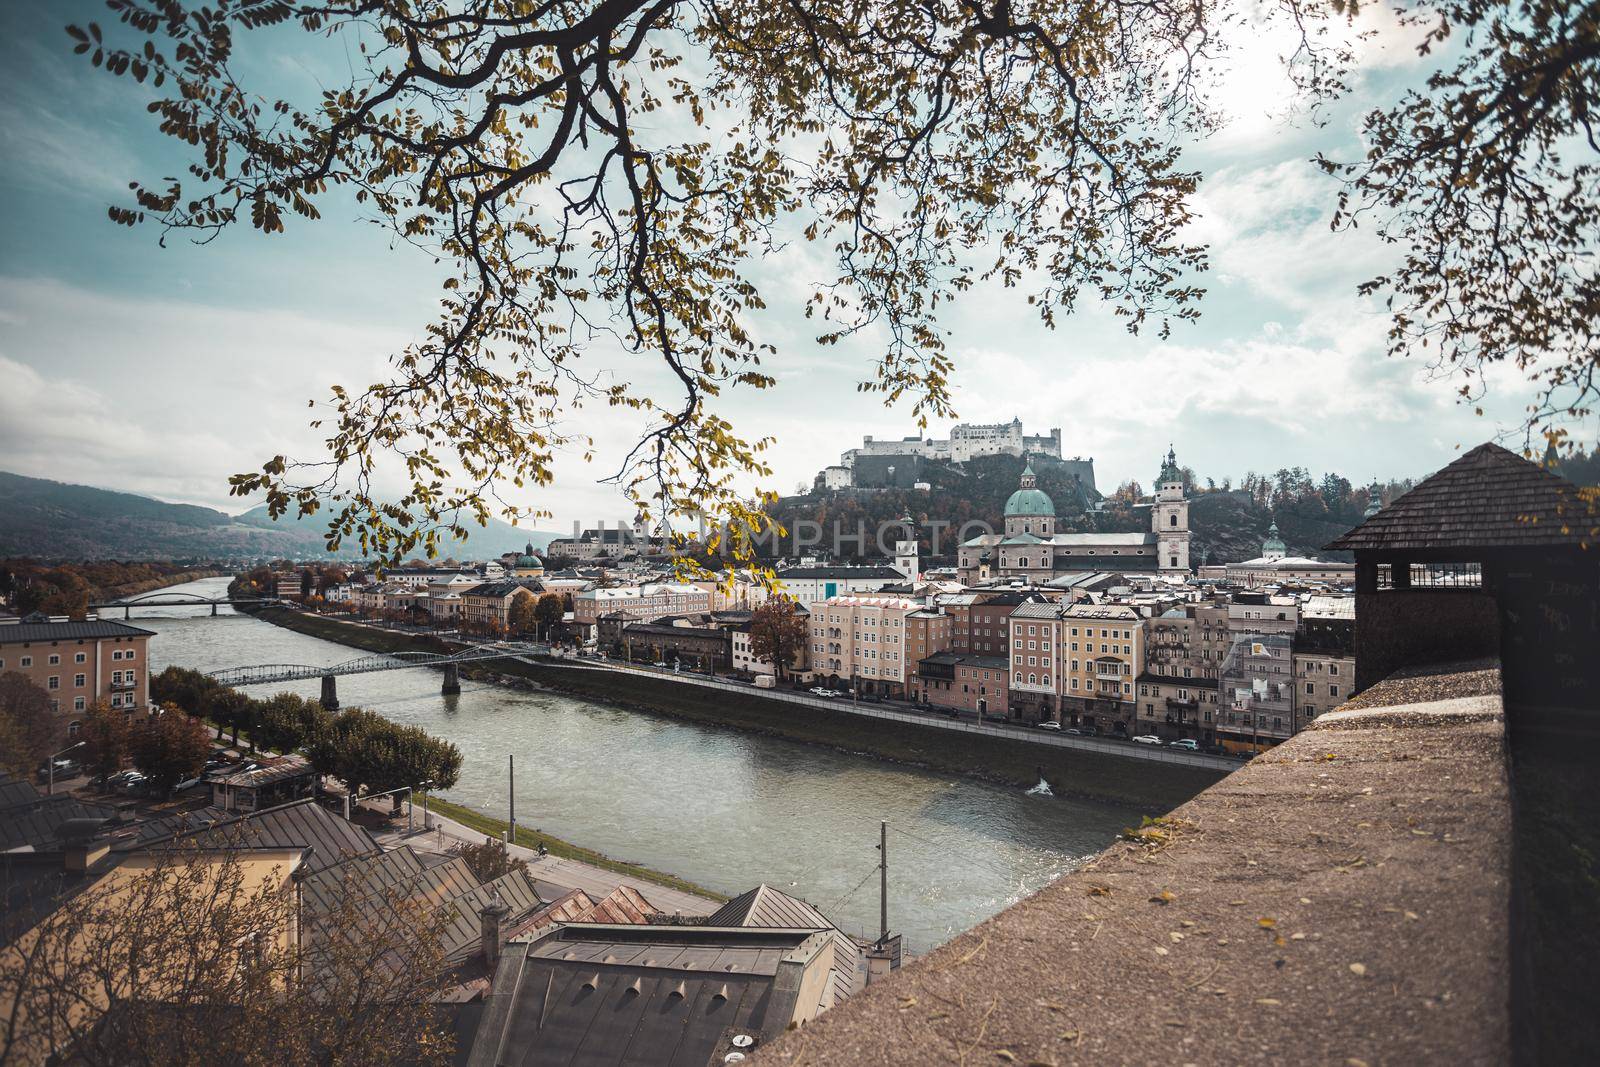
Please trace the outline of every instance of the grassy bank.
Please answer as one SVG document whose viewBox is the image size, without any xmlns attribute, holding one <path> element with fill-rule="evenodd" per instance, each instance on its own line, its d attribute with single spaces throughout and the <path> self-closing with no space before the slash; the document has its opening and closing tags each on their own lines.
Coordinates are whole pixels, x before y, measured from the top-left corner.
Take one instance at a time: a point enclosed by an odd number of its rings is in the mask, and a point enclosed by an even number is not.
<svg viewBox="0 0 1600 1067">
<path fill-rule="evenodd" d="M 519 824 L 515 843 L 532 849 L 542 842 L 551 855 L 571 859 L 645 881 L 719 901 L 727 901 L 726 896 L 678 877 L 637 864 L 615 860 L 601 853 L 572 844 L 536 828 L 532 830 Z M 429 808 L 435 812 L 489 836 L 504 839 L 507 823 L 454 803 L 430 796 Z"/>
<path fill-rule="evenodd" d="M 1224 777 L 1210 770 L 903 724 L 833 711 L 688 685 L 675 685 L 650 677 L 592 670 L 554 662 L 527 664 L 507 660 L 493 664 L 493 673 L 527 678 L 547 688 L 639 712 L 737 728 L 863 754 L 944 772 L 1026 787 L 1045 777 L 1056 793 L 1128 805 L 1150 814 L 1165 813 Z M 315 637 L 378 652 L 409 650 L 442 651 L 449 647 L 438 639 L 384 631 L 285 609 L 266 609 L 261 618 Z"/>
</svg>

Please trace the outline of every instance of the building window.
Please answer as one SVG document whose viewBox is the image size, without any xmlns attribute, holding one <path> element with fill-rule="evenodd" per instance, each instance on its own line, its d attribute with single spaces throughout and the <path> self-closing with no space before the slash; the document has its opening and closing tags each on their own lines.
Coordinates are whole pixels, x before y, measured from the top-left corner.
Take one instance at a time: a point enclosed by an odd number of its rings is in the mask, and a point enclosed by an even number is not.
<svg viewBox="0 0 1600 1067">
<path fill-rule="evenodd" d="M 24 668 L 32 667 L 33 661 L 31 656 L 23 656 L 20 660 L 20 666 Z"/>
<path fill-rule="evenodd" d="M 51 690 L 57 690 L 60 686 L 60 677 L 53 675 L 48 677 L 48 683 L 47 688 Z"/>
<path fill-rule="evenodd" d="M 86 707 L 86 698 L 82 696 L 74 697 L 73 705 L 74 711 L 83 711 Z"/>
<path fill-rule="evenodd" d="M 68 738 L 76 738 L 79 734 L 83 725 L 80 720 L 72 720 L 68 726 Z"/>
<path fill-rule="evenodd" d="M 86 683 L 86 675 L 81 673 L 74 675 L 74 688 L 82 688 Z"/>
<path fill-rule="evenodd" d="M 51 654 L 48 658 L 49 665 L 59 665 L 61 661 L 59 654 Z"/>
<path fill-rule="evenodd" d="M 86 662 L 86 654 L 82 652 L 75 653 L 74 663 L 82 664 Z"/>
</svg>

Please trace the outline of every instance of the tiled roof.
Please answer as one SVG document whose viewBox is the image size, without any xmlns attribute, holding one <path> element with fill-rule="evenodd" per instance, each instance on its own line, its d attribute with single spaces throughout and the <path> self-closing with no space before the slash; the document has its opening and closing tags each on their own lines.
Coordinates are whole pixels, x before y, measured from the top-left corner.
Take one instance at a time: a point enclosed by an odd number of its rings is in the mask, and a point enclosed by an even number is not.
<svg viewBox="0 0 1600 1067">
<path fill-rule="evenodd" d="M 1487 443 L 1469 451 L 1327 546 L 1329 550 L 1431 549 L 1594 545 L 1600 538 L 1600 516 L 1579 498 L 1576 486 L 1498 445 Z"/>
<path fill-rule="evenodd" d="M 102 620 L 78 622 L 0 624 L 0 644 L 50 641 L 148 637 L 154 636 L 154 632 L 121 623 Z"/>
</svg>

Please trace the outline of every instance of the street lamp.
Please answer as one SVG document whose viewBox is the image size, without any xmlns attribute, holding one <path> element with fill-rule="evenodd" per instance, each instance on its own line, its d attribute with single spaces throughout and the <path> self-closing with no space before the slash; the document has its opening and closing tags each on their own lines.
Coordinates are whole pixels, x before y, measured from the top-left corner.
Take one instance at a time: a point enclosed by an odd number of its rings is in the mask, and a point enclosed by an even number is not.
<svg viewBox="0 0 1600 1067">
<path fill-rule="evenodd" d="M 79 741 L 74 744 L 48 757 L 47 766 L 47 795 L 53 795 L 53 781 L 55 760 L 59 757 L 86 745 L 86 741 Z"/>
</svg>

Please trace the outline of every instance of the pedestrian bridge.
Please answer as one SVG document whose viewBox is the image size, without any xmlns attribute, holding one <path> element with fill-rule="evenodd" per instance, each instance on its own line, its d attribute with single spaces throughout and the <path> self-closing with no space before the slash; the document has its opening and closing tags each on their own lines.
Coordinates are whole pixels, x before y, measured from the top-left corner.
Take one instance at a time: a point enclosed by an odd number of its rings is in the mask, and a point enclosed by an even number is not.
<svg viewBox="0 0 1600 1067">
<path fill-rule="evenodd" d="M 117 609 L 123 609 L 125 619 L 129 619 L 134 608 L 185 606 L 202 607 L 209 606 L 214 617 L 219 606 L 257 606 L 261 607 L 282 605 L 286 602 L 276 597 L 225 596 L 211 597 L 194 593 L 178 593 L 156 590 L 141 595 L 91 603 L 89 608 L 98 612 Z"/>
<path fill-rule="evenodd" d="M 322 703 L 331 710 L 339 708 L 335 678 L 341 676 L 422 667 L 435 667 L 444 669 L 443 694 L 460 693 L 458 666 L 462 664 L 524 656 L 545 652 L 545 647 L 531 643 L 501 642 L 490 645 L 473 646 L 452 654 L 404 651 L 366 656 L 333 666 L 318 666 L 291 664 L 268 664 L 236 667 L 210 672 L 208 676 L 223 685 L 233 687 L 315 679 L 322 680 Z"/>
</svg>

